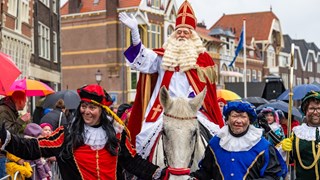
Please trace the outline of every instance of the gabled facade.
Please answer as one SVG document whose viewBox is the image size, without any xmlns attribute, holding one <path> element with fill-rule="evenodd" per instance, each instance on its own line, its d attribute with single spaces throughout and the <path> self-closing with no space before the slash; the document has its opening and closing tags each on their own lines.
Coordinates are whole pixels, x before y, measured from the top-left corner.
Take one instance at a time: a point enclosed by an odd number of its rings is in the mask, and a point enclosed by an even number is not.
<svg viewBox="0 0 320 180">
<path fill-rule="evenodd" d="M 281 28 L 279 19 L 276 16 L 271 10 L 267 12 L 263 12 L 251 13 L 224 15 L 210 28 L 210 35 L 218 38 L 226 43 L 224 47 L 220 51 L 221 57 L 219 71 L 235 71 L 243 74 L 244 67 L 243 58 L 243 50 L 239 55 L 233 67 L 228 67 L 234 56 L 235 49 L 238 43 L 241 32 L 243 28 L 243 24 L 244 18 L 246 23 L 246 44 L 247 76 L 247 82 L 261 82 L 264 77 L 270 74 L 277 74 L 276 63 L 279 57 L 280 50 L 284 47 Z M 241 76 L 237 77 L 222 77 L 221 75 L 219 84 L 226 82 L 243 82 L 243 78 Z"/>
<path fill-rule="evenodd" d="M 98 70 L 103 74 L 100 84 L 109 92 L 115 101 L 115 105 L 134 100 L 137 80 L 138 78 L 138 72 L 133 71 L 127 67 L 124 59 L 123 52 L 130 44 L 130 32 L 118 19 L 118 14 L 123 11 L 134 15 L 138 21 L 141 38 L 142 42 L 149 48 L 159 48 L 174 29 L 177 6 L 174 0 L 154 0 L 156 1 L 144 0 L 69 0 L 61 9 L 61 25 L 62 51 L 62 70 L 63 82 L 62 89 L 75 89 L 80 87 L 85 84 L 96 83 L 95 76 Z"/>
<path fill-rule="evenodd" d="M 294 44 L 294 65 L 293 82 L 293 86 L 303 84 L 307 84 L 317 82 L 315 83 L 320 83 L 320 51 L 318 47 L 313 43 L 309 43 L 304 40 L 297 40 L 293 39 L 288 35 L 283 35 L 285 46 L 281 52 L 281 56 L 279 60 L 280 75 L 284 81 L 285 88 L 288 88 L 289 82 L 288 64 L 289 64 L 291 56 L 291 45 Z"/>
</svg>

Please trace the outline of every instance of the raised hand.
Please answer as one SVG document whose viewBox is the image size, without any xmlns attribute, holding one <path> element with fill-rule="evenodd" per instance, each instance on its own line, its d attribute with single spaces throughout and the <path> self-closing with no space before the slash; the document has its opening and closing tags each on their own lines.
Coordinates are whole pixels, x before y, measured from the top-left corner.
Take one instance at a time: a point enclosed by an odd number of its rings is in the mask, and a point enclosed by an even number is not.
<svg viewBox="0 0 320 180">
<path fill-rule="evenodd" d="M 128 27 L 131 31 L 132 38 L 132 42 L 134 46 L 138 45 L 141 41 L 140 38 L 138 26 L 138 23 L 136 19 L 132 13 L 129 17 L 126 12 L 122 12 L 120 13 L 119 14 L 119 20 Z"/>
<path fill-rule="evenodd" d="M 138 23 L 136 19 L 133 15 L 132 13 L 129 17 L 126 12 L 122 12 L 120 13 L 119 14 L 119 20 L 129 28 L 132 30 L 134 29 L 138 29 Z"/>
</svg>

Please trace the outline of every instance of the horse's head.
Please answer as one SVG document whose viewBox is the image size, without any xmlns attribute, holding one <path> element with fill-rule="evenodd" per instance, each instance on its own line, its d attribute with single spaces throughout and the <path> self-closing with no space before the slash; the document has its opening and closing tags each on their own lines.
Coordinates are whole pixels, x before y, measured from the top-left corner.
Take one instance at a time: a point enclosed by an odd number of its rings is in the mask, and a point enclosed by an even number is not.
<svg viewBox="0 0 320 180">
<path fill-rule="evenodd" d="M 180 97 L 175 98 L 171 98 L 166 88 L 162 87 L 160 91 L 160 101 L 164 109 L 163 124 L 163 137 L 164 152 L 166 157 L 167 163 L 170 167 L 177 168 L 190 168 L 194 154 L 197 141 L 200 141 L 200 135 L 198 122 L 196 116 L 197 116 L 197 112 L 200 108 L 206 94 L 206 88 L 199 94 L 195 98 L 191 99 L 184 98 Z"/>
</svg>

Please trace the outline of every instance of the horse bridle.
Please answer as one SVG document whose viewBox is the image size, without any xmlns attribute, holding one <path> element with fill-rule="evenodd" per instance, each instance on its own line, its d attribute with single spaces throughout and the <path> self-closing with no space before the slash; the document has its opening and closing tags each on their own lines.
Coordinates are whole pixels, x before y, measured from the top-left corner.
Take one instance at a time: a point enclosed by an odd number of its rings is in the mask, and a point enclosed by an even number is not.
<svg viewBox="0 0 320 180">
<path fill-rule="evenodd" d="M 169 114 L 168 114 L 164 112 L 163 115 L 168 117 L 180 120 L 188 120 L 197 119 L 197 117 L 196 116 L 192 117 L 180 117 Z"/>
<path fill-rule="evenodd" d="M 191 158 L 187 168 L 188 170 L 189 171 L 184 171 L 187 173 L 178 174 L 180 173 L 174 173 L 174 175 L 189 175 L 191 167 L 192 166 L 195 153 L 196 146 L 197 142 L 197 137 L 195 140 L 195 145 L 193 151 L 191 155 Z M 168 170 L 171 171 L 179 171 L 182 169 L 180 168 L 173 168 L 169 166 L 167 159 L 166 153 L 163 147 L 164 161 L 164 163 L 167 168 L 168 166 Z M 196 115 L 195 117 L 179 117 L 175 116 L 165 113 L 164 114 L 165 116 L 176 119 L 181 120 L 186 120 L 197 119 Z M 162 142 L 164 142 L 163 139 L 163 135 L 162 138 Z M 186 168 L 181 168 L 185 170 Z M 163 146 L 164 148 L 164 143 Z"/>
</svg>

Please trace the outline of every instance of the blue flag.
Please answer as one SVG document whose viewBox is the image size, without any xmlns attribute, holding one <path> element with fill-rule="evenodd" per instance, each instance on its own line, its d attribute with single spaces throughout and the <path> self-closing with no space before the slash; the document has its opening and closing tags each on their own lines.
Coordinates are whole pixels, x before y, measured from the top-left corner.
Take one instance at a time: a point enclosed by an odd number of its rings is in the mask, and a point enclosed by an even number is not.
<svg viewBox="0 0 320 180">
<path fill-rule="evenodd" d="M 229 67 L 231 67 L 235 61 L 239 53 L 242 49 L 243 47 L 244 36 L 244 32 L 243 29 L 240 35 L 240 40 L 239 40 L 237 48 L 235 52 L 235 56 L 232 61 L 229 65 Z"/>
</svg>

